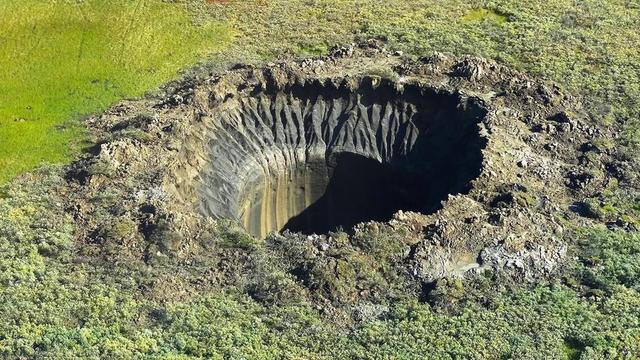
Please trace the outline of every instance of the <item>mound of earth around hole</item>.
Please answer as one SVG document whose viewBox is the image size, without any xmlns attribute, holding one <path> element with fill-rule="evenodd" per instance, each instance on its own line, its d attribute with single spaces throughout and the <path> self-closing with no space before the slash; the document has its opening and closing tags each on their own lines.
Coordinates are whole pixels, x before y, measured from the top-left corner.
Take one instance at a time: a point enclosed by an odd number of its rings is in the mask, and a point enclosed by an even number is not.
<svg viewBox="0 0 640 360">
<path fill-rule="evenodd" d="M 552 275 L 566 260 L 567 244 L 564 239 L 574 230 L 564 227 L 564 218 L 576 223 L 587 221 L 571 210 L 574 203 L 607 185 L 600 162 L 584 163 L 584 144 L 602 131 L 587 124 L 578 100 L 555 87 L 484 59 L 437 54 L 416 60 L 394 55 L 375 43 L 336 48 L 327 56 L 297 61 L 284 61 L 261 67 L 239 65 L 222 74 L 202 74 L 168 85 L 162 95 L 124 102 L 86 122 L 101 142 L 68 170 L 74 216 L 82 221 L 87 243 L 99 252 L 130 256 L 149 263 L 165 257 L 185 261 L 212 253 L 211 243 L 224 242 L 222 263 L 241 266 L 242 272 L 230 265 L 214 271 L 217 283 L 233 282 L 259 268 L 250 257 L 251 241 L 262 243 L 280 260 L 292 262 L 282 270 L 308 287 L 314 265 L 338 271 L 341 251 L 371 254 L 382 239 L 395 239 L 391 263 L 371 271 L 394 271 L 393 284 L 419 296 L 435 280 L 447 277 L 468 277 L 490 270 L 529 280 Z M 125 217 L 131 231 L 124 240 L 110 240 L 111 226 Z M 335 301 L 352 301 L 374 293 L 355 288 L 351 294 L 323 294 Z M 301 256 L 283 243 L 306 248 L 304 264 L 296 263 Z M 238 248 L 227 254 L 229 243 Z"/>
</svg>

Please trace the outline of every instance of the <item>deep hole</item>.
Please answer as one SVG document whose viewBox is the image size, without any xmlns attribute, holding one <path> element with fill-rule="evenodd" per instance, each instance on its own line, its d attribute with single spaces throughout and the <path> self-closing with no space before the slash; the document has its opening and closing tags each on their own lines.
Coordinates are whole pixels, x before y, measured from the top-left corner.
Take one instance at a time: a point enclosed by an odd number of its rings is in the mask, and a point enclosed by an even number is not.
<svg viewBox="0 0 640 360">
<path fill-rule="evenodd" d="M 230 100 L 229 110 L 220 117 L 218 128 L 212 129 L 211 150 L 212 164 L 203 177 L 202 212 L 212 216 L 238 219 L 255 236 L 264 237 L 268 232 L 287 230 L 308 234 L 324 233 L 341 228 L 347 230 L 360 222 L 389 220 L 399 210 L 427 213 L 435 211 L 449 194 L 463 193 L 469 190 L 471 181 L 479 175 L 485 141 L 479 134 L 478 124 L 486 114 L 484 107 L 457 94 L 412 85 L 400 92 L 390 83 L 374 86 L 365 80 L 356 92 L 326 87 L 321 84 L 298 86 L 282 91 L 255 93 L 252 97 Z"/>
<path fill-rule="evenodd" d="M 424 189 L 418 176 L 403 169 L 352 153 L 340 153 L 335 160 L 335 164 L 329 164 L 327 171 L 329 179 L 325 189 L 317 189 L 324 192 L 322 196 L 298 215 L 291 218 L 283 228 L 296 232 L 309 233 L 325 233 L 338 228 L 349 228 L 361 222 L 370 220 L 381 221 L 389 220 L 393 214 L 399 210 L 425 211 L 426 205 Z"/>
</svg>

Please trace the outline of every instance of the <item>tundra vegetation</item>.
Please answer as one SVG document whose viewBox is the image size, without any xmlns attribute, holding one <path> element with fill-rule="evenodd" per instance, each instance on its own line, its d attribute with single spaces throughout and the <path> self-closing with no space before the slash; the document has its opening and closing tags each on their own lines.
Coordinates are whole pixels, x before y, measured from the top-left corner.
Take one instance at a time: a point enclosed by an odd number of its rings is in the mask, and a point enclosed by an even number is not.
<svg viewBox="0 0 640 360">
<path fill-rule="evenodd" d="M 217 257 L 201 257 L 188 266 L 171 259 L 153 264 L 131 261 L 105 261 L 89 251 L 61 196 L 65 182 L 61 166 L 92 141 L 82 129 L 82 116 L 103 110 L 121 98 L 141 96 L 179 75 L 179 71 L 217 71 L 238 63 L 262 64 L 277 59 L 323 54 L 333 45 L 376 38 L 414 58 L 429 55 L 435 51 L 483 56 L 560 85 L 567 91 L 580 96 L 593 123 L 614 128 L 619 137 L 596 146 L 613 151 L 637 167 L 640 138 L 640 4 L 636 1 L 516 1 L 350 0 L 168 1 L 152 0 L 70 1 L 4 0 L 0 5 L 0 182 L 5 184 L 0 189 L 0 354 L 7 358 L 310 358 L 415 358 L 630 359 L 640 357 L 640 195 L 638 189 L 613 187 L 584 203 L 595 225 L 577 230 L 576 238 L 567 238 L 572 257 L 561 276 L 534 284 L 513 283 L 492 273 L 470 282 L 455 280 L 439 281 L 422 302 L 400 296 L 385 305 L 384 317 L 364 317 L 346 324 L 329 317 L 310 300 L 310 294 L 280 269 L 268 246 L 230 225 L 212 237 L 210 247 L 249 253 L 256 263 L 264 263 L 263 276 L 249 285 L 250 293 L 231 287 L 222 290 L 198 282 L 200 272 L 219 265 Z M 322 287 L 350 292 L 357 281 L 378 282 L 396 248 L 393 237 L 363 237 L 366 246 L 343 248 L 339 279 L 319 270 L 315 278 Z M 97 215 L 116 219 L 103 237 L 123 242 L 137 231 L 127 220 L 107 213 Z M 158 282 L 167 282 L 162 294 L 155 292 Z M 627 227 L 606 227 L 611 221 L 623 222 Z M 103 253 L 118 259 L 118 254 L 110 254 L 107 241 Z M 299 244 L 287 243 L 282 248 L 295 248 Z M 109 202 L 107 192 L 100 201 Z M 175 282 L 191 286 L 171 286 Z"/>
</svg>

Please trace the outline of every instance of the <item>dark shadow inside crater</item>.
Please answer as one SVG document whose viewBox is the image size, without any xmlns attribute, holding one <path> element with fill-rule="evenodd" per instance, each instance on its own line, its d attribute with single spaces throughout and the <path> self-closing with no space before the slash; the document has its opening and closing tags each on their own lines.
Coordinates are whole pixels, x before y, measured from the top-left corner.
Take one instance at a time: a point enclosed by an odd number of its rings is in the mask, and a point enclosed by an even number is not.
<svg viewBox="0 0 640 360">
<path fill-rule="evenodd" d="M 423 211 L 426 207 L 424 189 L 419 178 L 405 171 L 363 156 L 351 153 L 341 153 L 335 159 L 335 165 L 329 167 L 330 179 L 322 197 L 315 202 L 298 215 L 291 218 L 283 228 L 294 232 L 311 233 L 325 233 L 340 228 L 349 228 L 361 222 L 368 221 L 387 221 L 399 210 Z"/>
<path fill-rule="evenodd" d="M 406 157 L 391 163 L 385 163 L 357 154 L 345 152 L 336 154 L 331 160 L 326 159 L 326 171 L 316 171 L 317 176 L 327 175 L 328 181 L 321 197 L 298 215 L 291 218 L 282 229 L 307 234 L 320 234 L 339 229 L 349 229 L 359 223 L 369 221 L 389 221 L 397 211 L 411 211 L 429 214 L 439 209 L 443 200 L 450 194 L 466 193 L 470 188 L 471 181 L 479 175 L 482 161 L 481 152 L 483 141 L 474 129 L 455 129 L 449 128 L 440 130 L 461 131 L 453 143 L 449 143 L 453 134 L 445 134 L 434 131 L 431 137 L 429 132 L 419 137 L 413 149 Z"/>
</svg>

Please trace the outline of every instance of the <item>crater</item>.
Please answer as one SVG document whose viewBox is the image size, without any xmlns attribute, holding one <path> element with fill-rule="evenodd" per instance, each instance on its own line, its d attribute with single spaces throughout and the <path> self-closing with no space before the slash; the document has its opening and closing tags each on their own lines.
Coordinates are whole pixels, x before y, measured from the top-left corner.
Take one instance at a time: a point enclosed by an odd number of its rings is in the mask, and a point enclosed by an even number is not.
<svg viewBox="0 0 640 360">
<path fill-rule="evenodd" d="M 274 85 L 228 97 L 215 113 L 207 114 L 212 120 L 206 131 L 208 155 L 207 165 L 200 177 L 199 192 L 200 211 L 209 217 L 237 219 L 253 236 L 264 237 L 270 232 L 288 230 L 305 234 L 324 233 L 338 229 L 347 230 L 362 221 L 389 221 L 398 210 L 426 213 L 436 212 L 449 194 L 465 193 L 479 174 L 486 140 L 480 135 L 479 126 L 487 111 L 480 101 L 454 92 L 420 84 L 402 83 L 372 77 L 324 81 L 316 80 L 279 87 Z"/>
</svg>

